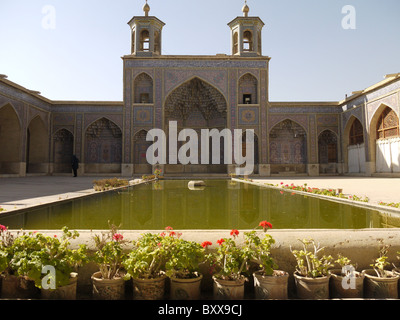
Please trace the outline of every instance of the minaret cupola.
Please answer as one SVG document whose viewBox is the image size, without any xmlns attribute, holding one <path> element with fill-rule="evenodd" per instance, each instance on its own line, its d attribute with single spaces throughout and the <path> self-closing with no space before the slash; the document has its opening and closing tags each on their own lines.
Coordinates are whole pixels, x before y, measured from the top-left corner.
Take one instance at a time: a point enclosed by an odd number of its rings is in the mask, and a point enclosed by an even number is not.
<svg viewBox="0 0 400 320">
<path fill-rule="evenodd" d="M 141 56 L 148 56 L 161 55 L 162 33 L 162 29 L 166 24 L 154 16 L 149 16 L 150 7 L 147 1 L 143 7 L 144 16 L 136 16 L 131 19 L 128 23 L 131 29 L 131 39 L 132 37 L 131 53 L 132 55 Z"/>
</svg>

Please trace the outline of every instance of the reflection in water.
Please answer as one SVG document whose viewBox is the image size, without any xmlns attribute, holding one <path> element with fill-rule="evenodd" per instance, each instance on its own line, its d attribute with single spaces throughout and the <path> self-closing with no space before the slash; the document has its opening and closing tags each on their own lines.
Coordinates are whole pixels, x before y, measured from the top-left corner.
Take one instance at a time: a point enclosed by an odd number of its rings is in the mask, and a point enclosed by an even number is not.
<svg viewBox="0 0 400 320">
<path fill-rule="evenodd" d="M 188 180 L 162 180 L 157 182 L 138 186 L 128 189 L 99 194 L 93 196 L 19 214 L 1 217 L 0 223 L 14 229 L 22 228 L 28 230 L 60 229 L 64 226 L 74 229 L 108 229 L 108 220 L 126 230 L 160 230 L 170 225 L 175 229 L 254 229 L 262 219 L 271 222 L 275 229 L 352 229 L 392 227 L 400 227 L 400 219 L 375 211 L 305 196 L 291 194 L 286 192 L 282 194 L 276 190 L 223 180 L 208 180 L 205 188 L 193 190 L 188 189 Z"/>
</svg>

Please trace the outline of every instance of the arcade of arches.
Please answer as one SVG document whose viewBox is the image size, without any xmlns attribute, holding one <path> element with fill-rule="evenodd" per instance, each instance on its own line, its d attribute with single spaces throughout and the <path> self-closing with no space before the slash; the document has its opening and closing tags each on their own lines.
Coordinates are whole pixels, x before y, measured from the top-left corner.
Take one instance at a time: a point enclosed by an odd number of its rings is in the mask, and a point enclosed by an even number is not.
<svg viewBox="0 0 400 320">
<path fill-rule="evenodd" d="M 246 4 L 242 9 L 243 16 L 236 16 L 229 24 L 230 52 L 211 55 L 163 55 L 163 32 L 166 24 L 150 13 L 150 6 L 146 3 L 142 15 L 136 15 L 129 21 L 131 50 L 122 56 L 122 101 L 53 101 L 34 91 L 8 80 L 7 75 L 0 74 L 0 176 L 17 176 L 53 174 L 72 175 L 71 158 L 75 154 L 80 161 L 78 175 L 106 174 L 116 176 L 139 176 L 152 173 L 157 166 L 161 168 L 164 174 L 192 176 L 198 174 L 219 174 L 223 176 L 236 172 L 236 161 L 225 163 L 225 153 L 230 153 L 221 134 L 218 165 L 211 148 L 209 161 L 198 153 L 198 164 L 170 163 L 168 156 L 175 148 L 167 149 L 167 164 L 152 166 L 147 163 L 146 151 L 154 143 L 146 140 L 151 129 L 162 129 L 168 136 L 170 123 L 177 123 L 178 133 L 187 128 L 193 129 L 200 136 L 201 129 L 230 130 L 254 130 L 255 136 L 254 155 L 256 176 L 286 175 L 355 174 L 370 176 L 381 173 L 391 176 L 400 175 L 400 138 L 399 127 L 400 101 L 400 73 L 386 75 L 383 80 L 339 101 L 270 102 L 270 56 L 263 55 L 262 44 L 264 23 L 260 17 L 249 14 L 250 8 Z M 177 150 L 186 145 L 185 141 L 177 141 Z M 250 152 L 242 142 L 242 155 Z"/>
</svg>

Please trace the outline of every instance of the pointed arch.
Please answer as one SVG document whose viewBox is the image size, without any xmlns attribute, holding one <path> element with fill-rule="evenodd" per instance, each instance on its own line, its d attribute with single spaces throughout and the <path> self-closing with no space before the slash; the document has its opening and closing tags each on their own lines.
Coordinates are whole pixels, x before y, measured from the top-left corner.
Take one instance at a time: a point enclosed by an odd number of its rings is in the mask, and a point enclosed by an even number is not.
<svg viewBox="0 0 400 320">
<path fill-rule="evenodd" d="M 222 93 L 212 85 L 199 77 L 194 76 L 177 87 L 167 96 L 164 106 L 164 129 L 169 133 L 169 125 L 171 121 L 176 121 L 178 132 L 185 128 L 190 128 L 196 131 L 199 137 L 201 129 L 216 129 L 220 131 L 227 128 L 227 120 L 228 106 L 227 101 Z M 165 171 L 178 172 L 227 173 L 227 165 L 223 162 L 219 164 L 201 164 L 201 155 L 200 144 L 198 144 L 199 150 L 198 155 L 198 164 L 189 165 L 177 164 L 168 165 Z M 179 141 L 177 145 L 178 151 L 185 142 Z M 224 147 L 221 147 L 221 154 L 224 154 Z"/>
<path fill-rule="evenodd" d="M 73 155 L 74 145 L 74 136 L 72 132 L 65 128 L 58 129 L 53 135 L 53 163 L 54 161 L 53 169 L 54 173 L 71 173 L 71 160 Z"/>
<path fill-rule="evenodd" d="M 164 106 L 166 103 L 166 102 L 171 95 L 178 89 L 186 85 L 192 81 L 196 79 L 197 79 L 203 82 L 207 85 L 211 87 L 215 90 L 220 94 L 221 94 L 225 101 L 226 102 L 227 100 L 222 90 L 208 80 L 205 79 L 201 76 L 197 75 L 193 75 L 181 81 L 174 86 L 168 91 L 166 96 Z"/>
<path fill-rule="evenodd" d="M 285 171 L 306 172 L 307 156 L 307 137 L 305 129 L 301 125 L 294 121 L 289 119 L 286 119 L 275 125 L 270 132 L 269 137 L 269 161 L 271 165 L 271 173 L 277 173 Z"/>
<path fill-rule="evenodd" d="M 153 96 L 154 92 L 153 79 L 148 73 L 144 72 L 143 72 L 136 76 L 136 77 L 134 81 L 134 103 L 153 103 L 154 99 Z"/>
<path fill-rule="evenodd" d="M 382 103 L 375 111 L 371 117 L 371 120 L 369 126 L 369 137 L 368 142 L 370 147 L 369 150 L 369 157 L 371 161 L 372 162 L 376 162 L 376 145 L 378 138 L 379 140 L 378 134 L 378 130 L 379 122 L 382 118 L 382 114 L 388 109 L 393 110 L 393 113 L 397 116 L 397 120 L 399 116 L 395 109 L 390 106 L 387 104 Z"/>
<path fill-rule="evenodd" d="M 150 33 L 148 29 L 143 29 L 140 33 L 140 51 L 149 52 L 150 50 Z"/>
<path fill-rule="evenodd" d="M 21 121 L 16 110 L 15 109 L 12 104 L 8 103 L 0 107 L 0 150 L 6 150 L 6 152 L 0 152 L 0 174 L 19 174 L 19 164 L 21 161 L 22 151 L 21 144 L 22 132 L 21 125 Z"/>
<path fill-rule="evenodd" d="M 198 76 L 194 76 L 177 87 L 166 97 L 164 108 L 166 123 L 173 120 L 178 121 L 178 126 L 201 127 L 226 128 L 227 106 L 227 102 L 220 90 Z"/>
<path fill-rule="evenodd" d="M 239 99 L 240 103 L 245 104 L 257 104 L 258 102 L 258 82 L 257 78 L 253 75 L 249 73 L 247 73 L 240 77 L 239 82 Z"/>
<path fill-rule="evenodd" d="M 233 55 L 237 54 L 239 51 L 239 41 L 238 32 L 236 31 L 233 32 L 232 45 L 232 51 Z"/>
<path fill-rule="evenodd" d="M 254 50 L 254 46 L 253 31 L 249 29 L 248 29 L 243 32 L 243 51 L 246 52 L 251 52 Z"/>
<path fill-rule="evenodd" d="M 318 139 L 318 160 L 320 167 L 320 173 L 337 173 L 338 153 L 339 152 L 338 147 L 338 137 L 336 133 L 329 129 L 326 129 L 319 134 Z"/>
<path fill-rule="evenodd" d="M 385 104 L 381 104 L 375 113 L 371 120 L 370 127 L 370 136 L 369 140 L 370 144 L 370 156 L 375 162 L 375 171 L 379 173 L 400 173 L 400 142 L 399 121 L 399 117 L 396 110 Z"/>
<path fill-rule="evenodd" d="M 351 115 L 346 124 L 344 128 L 342 140 L 342 147 L 344 166 L 344 172 L 351 173 L 366 173 L 366 158 L 365 135 L 365 129 L 361 120 L 355 115 Z"/>
<path fill-rule="evenodd" d="M 8 102 L 7 102 L 1 106 L 0 107 L 0 111 L 4 108 L 11 108 L 12 110 L 15 114 L 18 120 L 19 126 L 21 129 L 22 127 L 22 123 L 23 123 L 20 115 L 17 110 L 13 104 L 14 103 Z"/>
<path fill-rule="evenodd" d="M 117 125 L 112 121 L 105 117 L 103 117 L 91 123 L 87 128 L 85 134 L 85 172 L 102 173 L 114 173 L 121 172 L 122 154 L 122 132 L 118 125 Z"/>
<path fill-rule="evenodd" d="M 27 173 L 48 173 L 49 153 L 49 134 L 47 128 L 40 115 L 36 115 L 30 122 L 27 128 L 27 140 L 26 163 Z"/>
</svg>

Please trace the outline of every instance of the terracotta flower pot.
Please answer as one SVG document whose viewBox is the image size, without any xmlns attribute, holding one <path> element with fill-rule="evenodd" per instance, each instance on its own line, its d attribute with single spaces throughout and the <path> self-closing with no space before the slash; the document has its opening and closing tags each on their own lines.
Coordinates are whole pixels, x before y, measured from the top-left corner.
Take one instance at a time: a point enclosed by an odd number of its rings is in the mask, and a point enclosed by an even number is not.
<svg viewBox="0 0 400 320">
<path fill-rule="evenodd" d="M 2 288 L 1 297 L 4 299 L 38 299 L 40 296 L 40 289 L 35 286 L 35 282 L 33 280 L 29 280 L 24 278 L 11 275 L 2 276 Z"/>
<path fill-rule="evenodd" d="M 93 287 L 93 299 L 98 300 L 123 300 L 125 297 L 125 281 L 123 278 L 119 277 L 112 279 L 106 279 L 102 278 L 101 272 L 96 272 L 91 276 Z"/>
<path fill-rule="evenodd" d="M 361 271 L 365 274 L 365 280 L 364 289 L 366 298 L 374 298 L 383 299 L 387 298 L 398 299 L 398 283 L 400 276 L 396 274 L 391 271 L 387 271 L 387 276 L 389 277 L 384 278 L 378 277 L 376 273 L 373 269 L 369 269 Z"/>
<path fill-rule="evenodd" d="M 200 298 L 201 290 L 201 282 L 204 276 L 200 274 L 197 278 L 185 279 L 176 278 L 174 277 L 170 277 L 171 282 L 170 285 L 170 298 L 173 300 L 197 300 Z"/>
<path fill-rule="evenodd" d="M 71 273 L 70 281 L 68 285 L 62 286 L 55 289 L 54 290 L 50 289 L 41 289 L 41 297 L 42 299 L 51 300 L 76 300 L 77 285 L 78 275 L 77 273 Z"/>
<path fill-rule="evenodd" d="M 219 300 L 240 300 L 244 298 L 244 288 L 245 278 L 238 280 L 225 280 L 219 279 L 213 276 L 213 293 L 214 299 Z"/>
<path fill-rule="evenodd" d="M 331 275 L 330 274 L 326 276 L 314 278 L 307 277 L 301 276 L 295 271 L 294 275 L 297 292 L 298 299 L 310 299 L 314 300 L 323 299 L 329 299 L 329 284 Z"/>
<path fill-rule="evenodd" d="M 288 298 L 288 281 L 289 275 L 286 271 L 275 270 L 273 275 L 269 276 L 263 275 L 261 271 L 258 271 L 253 274 L 254 279 L 255 295 L 255 299 L 277 299 L 284 300 Z"/>
<path fill-rule="evenodd" d="M 331 272 L 330 289 L 330 298 L 363 298 L 364 292 L 364 279 L 365 277 L 363 273 L 358 272 L 354 271 L 354 278 L 349 279 L 342 275 L 340 269 L 336 269 L 329 271 Z M 345 285 L 342 283 L 345 282 Z"/>
<path fill-rule="evenodd" d="M 133 298 L 136 300 L 161 300 L 164 298 L 165 290 L 165 285 L 166 275 L 163 275 L 158 278 L 152 279 L 143 279 L 133 278 Z"/>
</svg>

